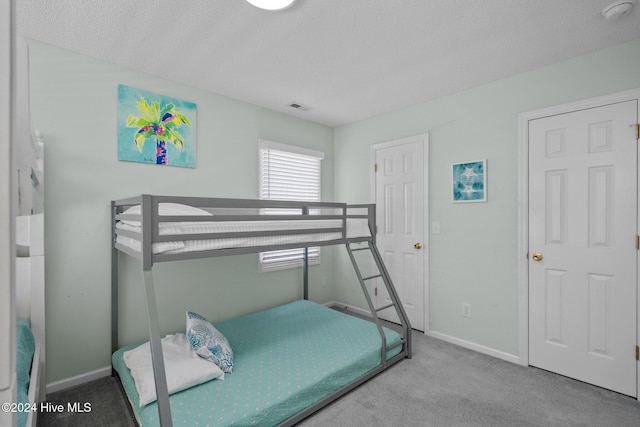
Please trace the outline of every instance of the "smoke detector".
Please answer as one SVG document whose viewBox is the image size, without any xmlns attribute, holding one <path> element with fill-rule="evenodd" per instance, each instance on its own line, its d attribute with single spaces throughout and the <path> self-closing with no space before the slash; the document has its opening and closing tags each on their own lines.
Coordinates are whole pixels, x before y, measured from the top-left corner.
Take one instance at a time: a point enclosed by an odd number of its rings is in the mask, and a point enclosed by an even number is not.
<svg viewBox="0 0 640 427">
<path fill-rule="evenodd" d="M 601 13 L 604 18 L 608 20 L 616 19 L 620 17 L 624 16 L 630 13 L 633 8 L 635 4 L 636 0 L 619 0 L 621 1 L 616 1 L 608 5 L 602 9 Z"/>
</svg>

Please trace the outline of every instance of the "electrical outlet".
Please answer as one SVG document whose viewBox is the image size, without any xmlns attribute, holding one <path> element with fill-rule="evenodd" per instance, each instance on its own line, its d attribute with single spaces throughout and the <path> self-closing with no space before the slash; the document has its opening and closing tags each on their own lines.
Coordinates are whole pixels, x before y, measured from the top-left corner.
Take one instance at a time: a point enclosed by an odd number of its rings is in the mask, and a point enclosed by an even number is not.
<svg viewBox="0 0 640 427">
<path fill-rule="evenodd" d="M 462 303 L 462 316 L 465 317 L 470 318 L 471 316 L 471 304 L 467 303 Z"/>
<path fill-rule="evenodd" d="M 325 276 L 323 276 L 321 282 L 321 286 L 323 287 L 327 287 L 328 283 L 327 282 L 327 277 Z"/>
</svg>

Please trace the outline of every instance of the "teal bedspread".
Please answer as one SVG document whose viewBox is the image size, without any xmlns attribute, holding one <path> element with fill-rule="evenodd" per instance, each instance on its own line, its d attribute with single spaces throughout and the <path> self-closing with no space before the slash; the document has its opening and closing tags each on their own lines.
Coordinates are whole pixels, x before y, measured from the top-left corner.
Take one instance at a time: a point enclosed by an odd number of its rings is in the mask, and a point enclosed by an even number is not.
<svg viewBox="0 0 640 427">
<path fill-rule="evenodd" d="M 16 319 L 16 365 L 17 387 L 17 403 L 28 403 L 28 395 L 30 380 L 30 374 L 31 366 L 35 349 L 35 341 L 27 320 L 21 319 Z M 17 426 L 24 426 L 27 420 L 28 412 L 17 412 Z"/>
<path fill-rule="evenodd" d="M 375 324 L 331 309 L 312 302 L 303 300 L 215 324 L 216 328 L 226 336 L 234 350 L 234 370 L 222 380 L 214 380 L 169 396 L 174 426 L 263 426 L 276 425 L 322 399 L 380 364 L 380 337 Z M 113 353 L 112 362 L 119 375 L 139 421 L 143 427 L 159 426 L 156 401 L 140 409 L 134 382 L 122 359 L 122 353 L 137 346 L 132 344 Z M 388 346 L 401 341 L 399 334 L 385 328 Z M 390 358 L 399 353 L 401 346 L 397 346 L 387 357 Z"/>
</svg>

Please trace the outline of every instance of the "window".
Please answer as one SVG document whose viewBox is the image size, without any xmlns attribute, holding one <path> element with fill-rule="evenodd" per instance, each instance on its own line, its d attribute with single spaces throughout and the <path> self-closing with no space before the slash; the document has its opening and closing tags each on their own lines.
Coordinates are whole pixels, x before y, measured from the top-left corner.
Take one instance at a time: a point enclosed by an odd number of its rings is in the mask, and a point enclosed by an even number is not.
<svg viewBox="0 0 640 427">
<path fill-rule="evenodd" d="M 260 169 L 260 199 L 308 201 L 321 201 L 321 161 L 324 157 L 324 153 L 304 148 L 263 140 L 259 140 Z M 304 249 L 294 249 L 266 252 L 260 253 L 260 271 L 269 271 L 302 266 L 303 262 Z M 308 251 L 309 259 L 309 264 L 320 264 L 320 247 L 310 247 Z M 291 212 L 284 212 L 273 209 L 269 209 L 262 213 L 269 214 L 286 214 Z"/>
</svg>

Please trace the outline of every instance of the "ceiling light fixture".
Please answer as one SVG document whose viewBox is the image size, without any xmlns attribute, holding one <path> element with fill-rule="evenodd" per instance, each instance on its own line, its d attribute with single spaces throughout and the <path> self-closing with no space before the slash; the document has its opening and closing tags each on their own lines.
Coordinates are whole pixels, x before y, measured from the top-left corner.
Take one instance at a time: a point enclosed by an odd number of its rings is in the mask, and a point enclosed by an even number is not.
<svg viewBox="0 0 640 427">
<path fill-rule="evenodd" d="M 261 9 L 272 11 L 278 11 L 283 10 L 291 6 L 296 0 L 247 0 L 250 4 Z"/>
<path fill-rule="evenodd" d="M 621 1 L 616 1 L 608 5 L 602 9 L 601 13 L 604 18 L 609 20 L 618 18 L 626 15 L 630 13 L 634 5 L 636 0 L 619 0 Z"/>
</svg>

